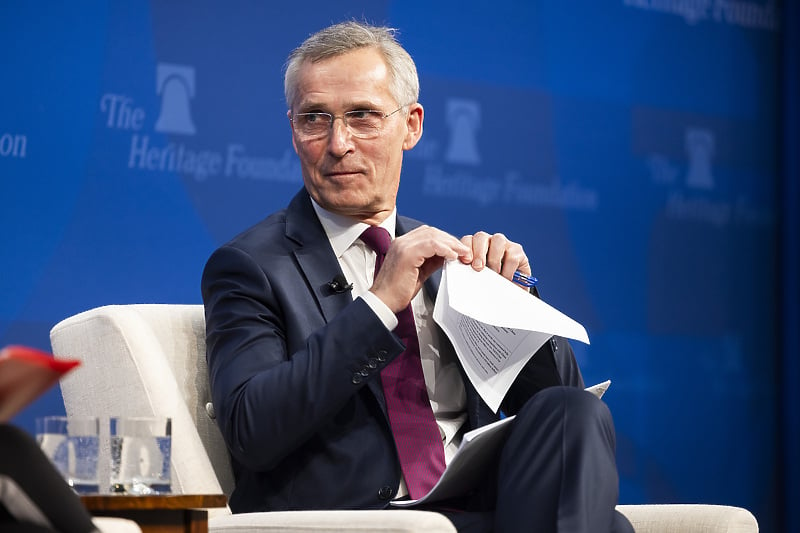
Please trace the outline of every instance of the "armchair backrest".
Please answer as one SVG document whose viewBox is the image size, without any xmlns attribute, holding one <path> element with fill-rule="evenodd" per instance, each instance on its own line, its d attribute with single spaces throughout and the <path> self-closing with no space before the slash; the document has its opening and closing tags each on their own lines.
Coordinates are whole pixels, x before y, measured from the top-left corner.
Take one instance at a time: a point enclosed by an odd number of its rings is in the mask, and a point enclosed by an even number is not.
<svg viewBox="0 0 800 533">
<path fill-rule="evenodd" d="M 108 456 L 107 419 L 112 416 L 170 416 L 172 420 L 172 493 L 197 494 L 224 493 L 229 496 L 233 488 L 233 478 L 228 453 L 221 435 L 209 412 L 210 398 L 206 367 L 204 314 L 202 305 L 132 304 L 99 307 L 65 319 L 53 327 L 50 333 L 52 349 L 56 357 L 79 358 L 83 364 L 61 381 L 61 388 L 67 415 L 94 415 L 100 417 L 106 434 L 101 436 L 101 450 Z M 101 456 L 100 471 L 101 479 L 107 479 L 108 459 Z"/>
</svg>

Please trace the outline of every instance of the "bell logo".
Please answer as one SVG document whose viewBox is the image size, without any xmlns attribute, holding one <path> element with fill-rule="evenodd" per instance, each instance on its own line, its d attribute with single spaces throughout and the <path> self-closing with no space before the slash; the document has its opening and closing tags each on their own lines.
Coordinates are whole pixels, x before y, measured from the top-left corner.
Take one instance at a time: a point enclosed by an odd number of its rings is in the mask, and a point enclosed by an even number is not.
<svg viewBox="0 0 800 533">
<path fill-rule="evenodd" d="M 448 99 L 446 103 L 446 116 L 450 135 L 449 144 L 445 156 L 446 162 L 470 165 L 479 165 L 481 160 L 477 145 L 477 132 L 480 125 L 481 111 L 479 103 L 471 100 L 453 99 Z"/>
<path fill-rule="evenodd" d="M 155 130 L 159 132 L 176 134 L 193 135 L 196 131 L 191 115 L 190 100 L 195 96 L 195 72 L 193 67 L 189 66 L 164 63 L 158 63 L 157 68 L 156 91 L 161 97 L 161 107 L 159 116 L 155 124 Z"/>
<path fill-rule="evenodd" d="M 685 135 L 685 146 L 688 157 L 688 169 L 686 179 L 687 186 L 694 189 L 705 190 L 712 190 L 714 187 L 714 179 L 712 173 L 712 158 L 714 154 L 715 144 L 715 138 L 713 133 L 707 129 L 691 128 L 687 128 Z"/>
</svg>

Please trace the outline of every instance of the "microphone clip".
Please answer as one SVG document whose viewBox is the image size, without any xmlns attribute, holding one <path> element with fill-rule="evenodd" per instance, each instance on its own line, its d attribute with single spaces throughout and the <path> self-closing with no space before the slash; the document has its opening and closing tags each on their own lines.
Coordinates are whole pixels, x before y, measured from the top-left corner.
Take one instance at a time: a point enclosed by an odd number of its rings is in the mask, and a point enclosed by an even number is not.
<svg viewBox="0 0 800 533">
<path fill-rule="evenodd" d="M 337 274 L 331 281 L 326 284 L 331 290 L 334 294 L 339 294 L 351 291 L 353 288 L 353 283 L 348 283 L 346 279 L 342 274 Z"/>
</svg>

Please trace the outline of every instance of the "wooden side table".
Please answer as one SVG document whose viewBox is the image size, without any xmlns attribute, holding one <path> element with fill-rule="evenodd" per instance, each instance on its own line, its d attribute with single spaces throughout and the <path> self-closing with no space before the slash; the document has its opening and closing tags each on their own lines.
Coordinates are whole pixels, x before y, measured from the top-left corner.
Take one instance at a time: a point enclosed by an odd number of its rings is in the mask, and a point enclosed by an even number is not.
<svg viewBox="0 0 800 533">
<path fill-rule="evenodd" d="M 225 495 L 164 495 L 138 496 L 118 494 L 108 494 L 106 495 L 91 495 L 81 496 L 81 501 L 93 516 L 106 516 L 130 519 L 136 522 L 144 533 L 208 533 L 208 515 L 207 508 L 223 507 L 228 503 Z"/>
</svg>

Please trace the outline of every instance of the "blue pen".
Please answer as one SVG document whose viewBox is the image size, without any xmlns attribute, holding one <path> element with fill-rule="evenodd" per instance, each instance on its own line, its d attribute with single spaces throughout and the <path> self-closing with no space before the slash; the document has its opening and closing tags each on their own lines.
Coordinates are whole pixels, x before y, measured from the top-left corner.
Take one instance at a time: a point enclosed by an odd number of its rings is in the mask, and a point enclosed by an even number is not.
<svg viewBox="0 0 800 533">
<path fill-rule="evenodd" d="M 517 284 L 521 286 L 529 288 L 535 286 L 539 280 L 536 277 L 530 276 L 523 273 L 519 271 L 516 271 L 513 276 L 512 281 Z"/>
</svg>

